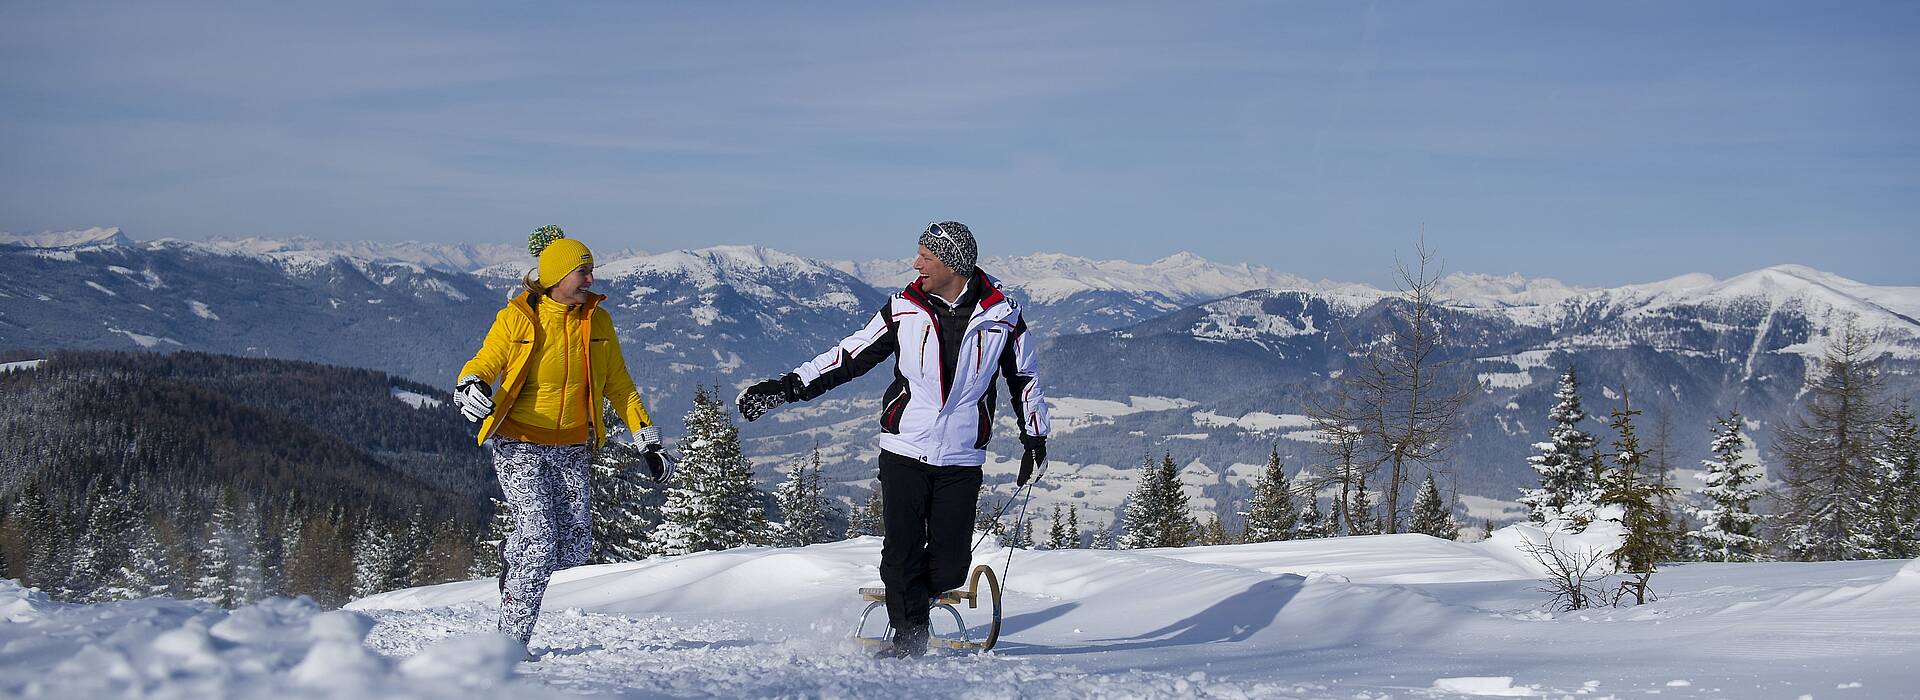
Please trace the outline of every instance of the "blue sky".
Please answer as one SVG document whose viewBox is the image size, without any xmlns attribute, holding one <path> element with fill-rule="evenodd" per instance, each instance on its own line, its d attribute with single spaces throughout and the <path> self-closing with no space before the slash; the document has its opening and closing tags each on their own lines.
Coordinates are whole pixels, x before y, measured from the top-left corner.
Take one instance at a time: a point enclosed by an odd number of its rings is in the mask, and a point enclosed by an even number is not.
<svg viewBox="0 0 1920 700">
<path fill-rule="evenodd" d="M 780 3 L 372 3 L 95 4 L 15 2 L 0 4 L 0 230 L 17 232 L 119 225 L 136 237 L 235 235 L 517 243 L 536 225 L 555 222 L 596 247 L 673 248 L 747 242 L 825 258 L 905 257 L 920 226 L 932 218 L 969 222 L 988 254 L 1046 251 L 1147 261 L 1182 250 L 1316 277 L 1381 283 L 1422 233 L 1452 270 L 1526 274 L 1608 286 L 1700 270 L 1722 276 L 1792 261 L 1878 284 L 1920 285 L 1920 3 L 1033 3 L 960 5 Z"/>
</svg>

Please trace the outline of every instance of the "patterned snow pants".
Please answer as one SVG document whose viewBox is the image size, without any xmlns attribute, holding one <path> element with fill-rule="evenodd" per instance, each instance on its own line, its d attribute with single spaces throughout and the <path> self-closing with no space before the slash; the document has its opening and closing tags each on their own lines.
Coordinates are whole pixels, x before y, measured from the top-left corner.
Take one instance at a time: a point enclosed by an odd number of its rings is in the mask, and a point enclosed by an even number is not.
<svg viewBox="0 0 1920 700">
<path fill-rule="evenodd" d="M 498 479 L 513 514 L 514 526 L 504 545 L 505 570 L 498 630 L 527 644 L 530 640 L 552 572 L 588 562 L 592 547 L 589 477 L 590 449 L 585 445 L 546 445 L 496 437 L 488 439 Z"/>
</svg>

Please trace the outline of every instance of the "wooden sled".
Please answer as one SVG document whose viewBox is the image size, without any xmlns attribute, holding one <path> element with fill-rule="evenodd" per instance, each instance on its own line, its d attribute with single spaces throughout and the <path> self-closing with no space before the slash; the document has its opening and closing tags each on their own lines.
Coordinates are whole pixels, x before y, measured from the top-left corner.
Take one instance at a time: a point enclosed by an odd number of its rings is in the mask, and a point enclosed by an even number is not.
<svg viewBox="0 0 1920 700">
<path fill-rule="evenodd" d="M 942 609 L 950 613 L 958 629 L 956 637 L 932 636 L 929 641 L 929 648 L 941 648 L 962 652 L 981 652 L 989 650 L 997 643 L 1002 623 L 1002 607 L 1001 592 L 996 574 L 989 565 L 981 564 L 972 570 L 968 589 L 947 591 L 938 595 L 931 601 L 934 608 Z M 870 646 L 882 646 L 891 644 L 891 628 L 886 626 L 884 635 L 877 637 L 864 636 L 864 628 L 872 612 L 885 607 L 885 588 L 860 588 L 859 593 L 868 604 L 862 615 L 854 636 L 861 643 Z M 964 601 L 970 609 L 980 607 L 982 593 L 980 585 L 984 576 L 987 586 L 985 593 L 991 608 L 991 617 L 985 641 L 971 640 L 969 628 L 955 606 Z"/>
</svg>

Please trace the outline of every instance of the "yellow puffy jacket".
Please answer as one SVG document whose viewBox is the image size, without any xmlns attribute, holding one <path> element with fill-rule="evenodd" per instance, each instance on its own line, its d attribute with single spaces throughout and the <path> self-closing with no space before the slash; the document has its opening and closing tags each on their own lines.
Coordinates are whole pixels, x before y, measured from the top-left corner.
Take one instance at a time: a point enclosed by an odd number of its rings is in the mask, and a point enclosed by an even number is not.
<svg viewBox="0 0 1920 700">
<path fill-rule="evenodd" d="M 497 315 L 478 352 L 461 369 L 458 376 L 476 375 L 493 385 L 495 409 L 482 423 L 477 438 L 481 443 L 498 432 L 507 418 L 537 429 L 567 431 L 586 423 L 596 449 L 606 441 L 600 406 L 608 399 L 632 431 L 651 425 L 651 420 L 627 369 L 610 316 L 597 305 L 607 297 L 589 294 L 589 301 L 557 317 L 555 313 L 565 308 L 550 299 L 538 298 L 539 312 L 527 291 L 513 298 Z"/>
</svg>

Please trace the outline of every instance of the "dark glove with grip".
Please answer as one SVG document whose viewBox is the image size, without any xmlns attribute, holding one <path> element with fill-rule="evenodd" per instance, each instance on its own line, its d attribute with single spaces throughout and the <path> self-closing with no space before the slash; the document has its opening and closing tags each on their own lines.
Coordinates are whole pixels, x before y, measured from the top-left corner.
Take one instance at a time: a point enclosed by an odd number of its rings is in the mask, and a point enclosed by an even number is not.
<svg viewBox="0 0 1920 700">
<path fill-rule="evenodd" d="M 749 422 L 753 422 L 775 407 L 798 400 L 797 393 L 800 384 L 799 377 L 792 372 L 782 377 L 763 381 L 748 387 L 738 398 L 736 402 L 741 415 Z"/>
<path fill-rule="evenodd" d="M 1031 479 L 1035 466 L 1039 465 L 1043 471 L 1047 462 L 1046 436 L 1031 436 L 1023 433 L 1020 438 L 1024 447 L 1020 470 L 1017 480 L 1017 486 L 1025 486 Z"/>
</svg>

